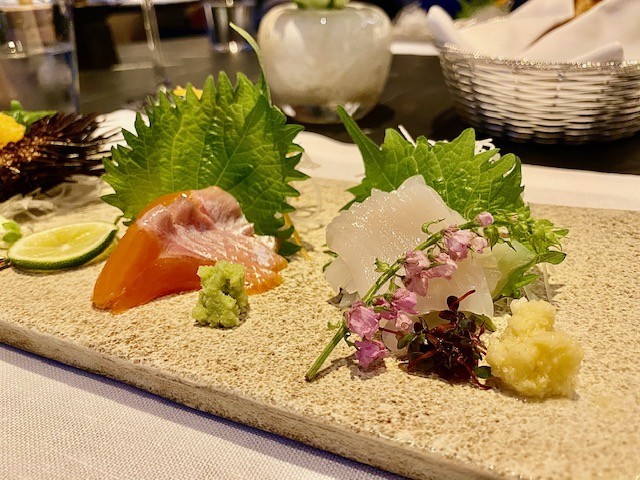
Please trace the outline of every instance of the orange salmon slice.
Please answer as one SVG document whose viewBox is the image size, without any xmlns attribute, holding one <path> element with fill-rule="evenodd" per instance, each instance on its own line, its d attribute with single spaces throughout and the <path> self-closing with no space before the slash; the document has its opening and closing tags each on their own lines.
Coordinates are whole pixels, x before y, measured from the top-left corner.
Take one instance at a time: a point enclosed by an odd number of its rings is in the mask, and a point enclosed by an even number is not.
<svg viewBox="0 0 640 480">
<path fill-rule="evenodd" d="M 238 203 L 233 196 L 217 187 L 210 187 L 206 189 L 175 193 L 161 197 L 145 207 L 136 221 L 127 231 L 108 259 L 95 284 L 93 295 L 94 307 L 110 310 L 115 313 L 149 302 L 161 296 L 200 289 L 200 280 L 196 273 L 199 266 L 212 265 L 221 260 L 242 264 L 245 268 L 245 285 L 248 293 L 261 293 L 279 285 L 282 281 L 279 271 L 286 267 L 287 261 L 254 235 L 253 225 L 246 220 Z"/>
</svg>

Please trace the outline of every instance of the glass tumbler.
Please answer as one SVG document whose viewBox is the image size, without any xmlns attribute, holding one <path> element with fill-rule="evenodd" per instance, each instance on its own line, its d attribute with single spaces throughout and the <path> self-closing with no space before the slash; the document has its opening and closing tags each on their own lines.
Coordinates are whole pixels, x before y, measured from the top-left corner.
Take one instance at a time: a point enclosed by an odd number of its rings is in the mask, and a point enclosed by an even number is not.
<svg viewBox="0 0 640 480">
<path fill-rule="evenodd" d="M 19 3 L 7 0 L 0 0 L 0 110 L 7 109 L 11 100 L 19 100 L 27 110 L 53 110 L 71 113 L 79 110 L 79 83 L 71 0 L 43 0 L 35 1 L 23 0 Z"/>
</svg>

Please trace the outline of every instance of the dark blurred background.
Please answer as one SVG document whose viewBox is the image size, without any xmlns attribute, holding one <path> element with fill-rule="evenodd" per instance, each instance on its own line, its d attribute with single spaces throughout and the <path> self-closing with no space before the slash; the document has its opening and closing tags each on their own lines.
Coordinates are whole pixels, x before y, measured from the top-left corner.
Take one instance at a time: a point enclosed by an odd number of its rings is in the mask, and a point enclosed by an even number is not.
<svg viewBox="0 0 640 480">
<path fill-rule="evenodd" d="M 145 32 L 139 3 L 128 1 L 124 3 L 114 2 L 110 0 L 96 0 L 92 1 L 80 1 L 75 4 L 75 23 L 79 66 L 82 70 L 103 69 L 109 68 L 119 63 L 117 46 L 125 44 L 145 41 Z M 207 24 L 203 7 L 201 1 L 187 1 L 178 0 L 174 3 L 164 2 L 155 6 L 161 39 L 206 35 L 207 31 Z M 402 8 L 412 3 L 419 3 L 412 0 L 372 0 L 368 2 L 380 6 L 393 20 Z M 432 5 L 440 5 L 454 17 L 459 14 L 461 6 L 458 0 L 420 0 L 419 6 L 427 11 Z M 257 0 L 255 24 L 256 28 L 261 17 L 268 9 L 286 0 Z M 515 0 L 513 9 L 522 4 L 527 0 Z M 468 2 L 485 2 L 488 0 L 461 0 Z"/>
</svg>

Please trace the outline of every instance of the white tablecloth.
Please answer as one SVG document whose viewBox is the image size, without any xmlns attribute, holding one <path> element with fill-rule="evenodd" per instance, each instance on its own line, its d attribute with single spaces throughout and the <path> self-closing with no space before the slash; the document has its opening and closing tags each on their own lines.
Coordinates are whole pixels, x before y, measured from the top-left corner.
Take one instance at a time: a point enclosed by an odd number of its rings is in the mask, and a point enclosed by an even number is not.
<svg viewBox="0 0 640 480">
<path fill-rule="evenodd" d="M 0 479 L 95 479 L 134 480 L 217 479 L 301 479 L 318 480 L 335 479 L 354 480 L 398 478 L 393 475 L 288 440 L 190 409 L 129 386 L 4 346 L 0 346 Z"/>
</svg>

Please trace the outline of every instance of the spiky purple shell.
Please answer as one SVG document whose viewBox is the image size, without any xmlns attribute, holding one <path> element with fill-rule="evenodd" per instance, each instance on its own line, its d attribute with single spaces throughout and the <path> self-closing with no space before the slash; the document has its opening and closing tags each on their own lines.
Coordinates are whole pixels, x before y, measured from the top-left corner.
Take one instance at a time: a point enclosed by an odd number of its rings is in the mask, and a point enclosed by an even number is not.
<svg viewBox="0 0 640 480">
<path fill-rule="evenodd" d="M 62 182 L 68 177 L 76 174 L 99 175 L 103 173 L 102 159 L 107 152 L 105 141 L 110 135 L 95 136 L 95 132 L 99 123 L 96 114 L 87 115 L 58 113 L 52 116 L 44 118 L 32 124 L 22 140 L 14 143 L 10 143 L 0 150 L 0 201 L 3 201 L 18 193 L 25 194 L 30 193 L 37 189 L 46 190 Z"/>
</svg>

